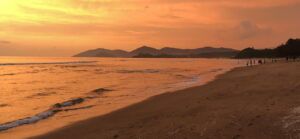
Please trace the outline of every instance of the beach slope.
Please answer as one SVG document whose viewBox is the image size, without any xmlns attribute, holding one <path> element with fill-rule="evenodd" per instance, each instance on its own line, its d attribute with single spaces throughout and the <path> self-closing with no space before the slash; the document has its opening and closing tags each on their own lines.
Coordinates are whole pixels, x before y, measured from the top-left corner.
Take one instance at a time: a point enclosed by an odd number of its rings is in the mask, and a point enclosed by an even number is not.
<svg viewBox="0 0 300 139">
<path fill-rule="evenodd" d="M 79 138 L 92 139 L 108 139 L 112 138 L 131 139 L 156 139 L 160 138 L 179 139 L 190 138 L 231 139 L 245 138 L 254 139 L 273 139 L 294 138 L 299 137 L 297 131 L 300 126 L 298 122 L 300 118 L 297 119 L 298 111 L 300 104 L 300 63 L 276 63 L 250 67 L 237 68 L 225 74 L 221 75 L 215 80 L 205 85 L 168 93 L 153 97 L 147 100 L 106 115 L 79 122 L 35 138 L 36 139 L 61 139 L 70 138 L 75 139 Z"/>
</svg>

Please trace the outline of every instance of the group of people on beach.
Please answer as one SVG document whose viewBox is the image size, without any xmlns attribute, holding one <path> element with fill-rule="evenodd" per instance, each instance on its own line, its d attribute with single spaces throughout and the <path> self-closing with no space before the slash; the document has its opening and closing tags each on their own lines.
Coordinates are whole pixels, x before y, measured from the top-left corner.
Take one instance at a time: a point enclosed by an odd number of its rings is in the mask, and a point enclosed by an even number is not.
<svg viewBox="0 0 300 139">
<path fill-rule="evenodd" d="M 259 64 L 266 64 L 267 62 L 267 60 L 265 59 L 249 59 L 246 63 L 247 66 L 253 66 Z M 286 62 L 292 61 L 295 62 L 297 61 L 297 57 L 286 57 Z M 269 59 L 271 63 L 275 63 L 279 60 L 278 59 L 272 58 L 273 59 Z"/>
<path fill-rule="evenodd" d="M 297 59 L 297 57 L 295 56 L 291 56 L 293 57 L 286 57 L 286 61 L 289 62 L 289 60 L 291 60 L 295 62 Z"/>
<path fill-rule="evenodd" d="M 266 64 L 266 59 L 249 59 L 246 64 L 247 66 L 251 66 L 259 64 Z M 273 63 L 273 60 L 272 61 Z"/>
</svg>

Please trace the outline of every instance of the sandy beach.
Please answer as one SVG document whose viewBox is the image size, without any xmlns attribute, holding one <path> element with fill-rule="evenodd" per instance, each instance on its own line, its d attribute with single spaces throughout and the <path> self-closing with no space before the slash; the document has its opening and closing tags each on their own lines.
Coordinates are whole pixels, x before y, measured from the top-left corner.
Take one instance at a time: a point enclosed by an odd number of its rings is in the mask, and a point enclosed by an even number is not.
<svg viewBox="0 0 300 139">
<path fill-rule="evenodd" d="M 186 138 L 229 139 L 247 138 L 250 139 L 272 139 L 299 138 L 300 118 L 296 116 L 300 115 L 300 75 L 299 71 L 300 67 L 300 63 L 292 63 L 284 63 L 268 64 L 250 67 L 236 68 L 225 74 L 218 76 L 216 80 L 210 82 L 205 85 L 191 88 L 174 92 L 167 93 L 153 97 L 142 102 L 111 113 L 106 115 L 79 122 L 38 137 L 32 137 L 36 139 L 62 139 L 68 138 L 105 139 L 116 138 L 135 139 L 156 139 L 160 138 L 181 139 Z"/>
</svg>

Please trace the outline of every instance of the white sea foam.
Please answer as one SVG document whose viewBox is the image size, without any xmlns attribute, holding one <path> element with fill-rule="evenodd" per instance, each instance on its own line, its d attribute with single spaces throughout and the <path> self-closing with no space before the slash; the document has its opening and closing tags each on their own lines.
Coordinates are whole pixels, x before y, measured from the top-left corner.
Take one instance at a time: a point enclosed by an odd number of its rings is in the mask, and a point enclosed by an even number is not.
<svg viewBox="0 0 300 139">
<path fill-rule="evenodd" d="M 224 70 L 221 68 L 216 68 L 218 69 L 214 69 L 209 72 L 218 72 Z"/>
<path fill-rule="evenodd" d="M 85 100 L 82 98 L 76 98 L 78 99 L 74 99 L 60 103 L 55 104 L 52 108 L 46 111 L 40 113 L 34 116 L 22 119 L 21 119 L 14 121 L 2 124 L 0 124 L 0 131 L 5 130 L 16 127 L 21 126 L 26 124 L 30 124 L 35 123 L 43 119 L 45 119 L 52 116 L 56 113 L 61 111 L 65 111 L 76 110 L 85 108 L 89 108 L 92 106 L 76 108 L 68 109 L 61 109 L 62 107 L 66 107 L 78 104 L 83 102 Z"/>
<path fill-rule="evenodd" d="M 41 120 L 49 117 L 54 115 L 54 114 L 59 111 L 52 110 L 48 110 L 44 112 L 43 112 L 32 117 L 30 117 L 23 119 L 18 120 L 3 124 L 0 124 L 0 131 L 5 130 L 16 127 L 26 124 L 31 124 L 37 122 Z"/>
</svg>

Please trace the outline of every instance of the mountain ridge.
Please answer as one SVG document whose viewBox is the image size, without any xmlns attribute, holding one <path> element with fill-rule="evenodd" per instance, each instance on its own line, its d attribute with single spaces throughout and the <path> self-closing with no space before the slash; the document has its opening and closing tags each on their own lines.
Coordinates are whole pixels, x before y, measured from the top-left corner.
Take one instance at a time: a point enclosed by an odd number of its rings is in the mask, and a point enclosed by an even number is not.
<svg viewBox="0 0 300 139">
<path fill-rule="evenodd" d="M 160 49 L 158 49 L 148 46 L 142 46 L 140 47 L 135 49 L 131 51 L 119 50 L 121 49 L 112 50 L 103 48 L 99 48 L 85 51 L 78 54 L 74 55 L 74 57 L 146 57 L 144 58 L 155 57 L 202 57 L 201 55 L 205 55 L 204 57 L 234 57 L 236 53 L 240 52 L 239 51 L 231 48 L 225 48 L 221 47 L 217 48 L 208 46 L 200 48 L 190 49 L 185 49 L 169 47 L 164 47 Z"/>
</svg>

